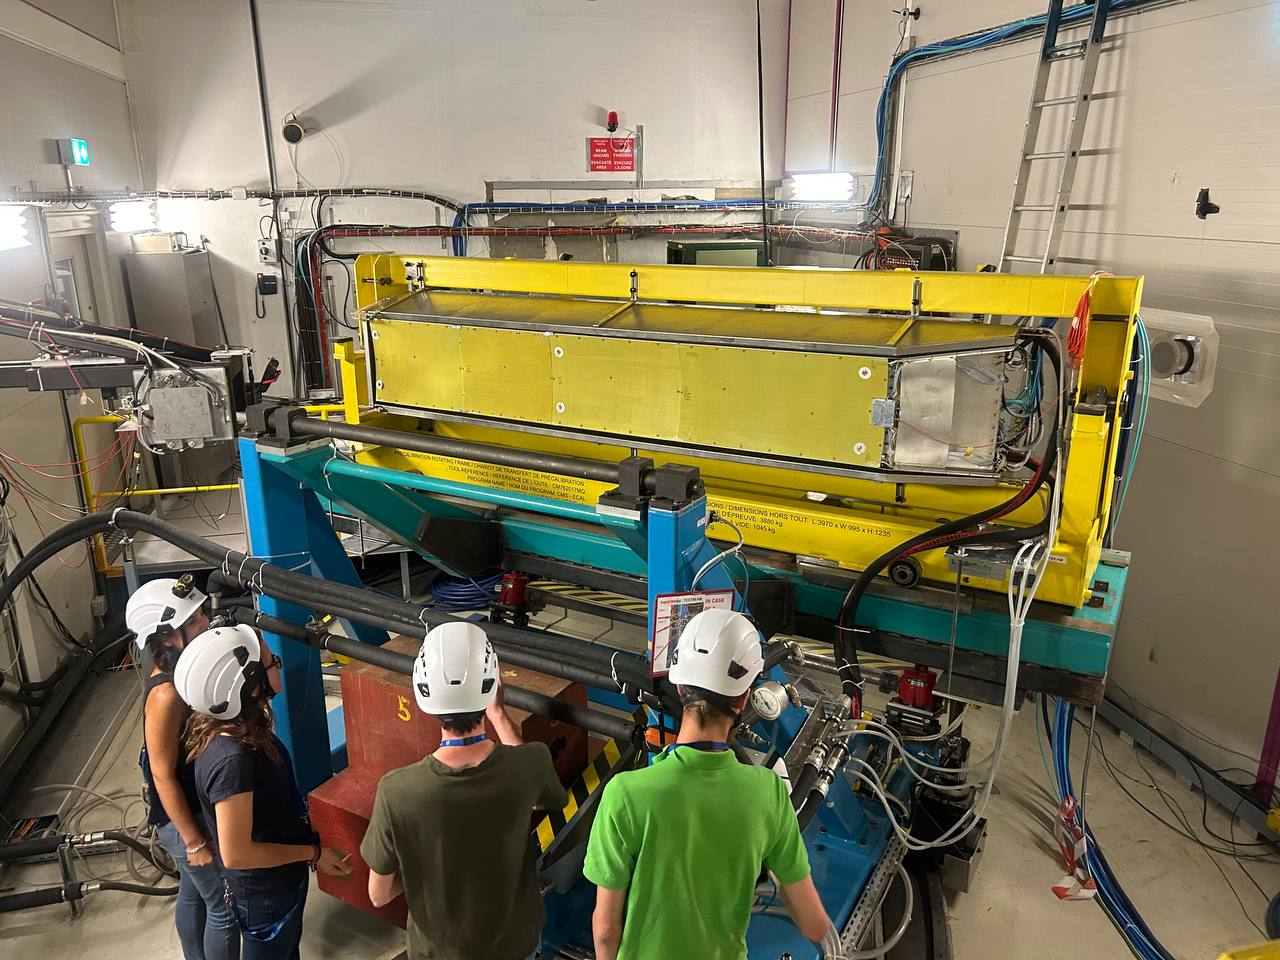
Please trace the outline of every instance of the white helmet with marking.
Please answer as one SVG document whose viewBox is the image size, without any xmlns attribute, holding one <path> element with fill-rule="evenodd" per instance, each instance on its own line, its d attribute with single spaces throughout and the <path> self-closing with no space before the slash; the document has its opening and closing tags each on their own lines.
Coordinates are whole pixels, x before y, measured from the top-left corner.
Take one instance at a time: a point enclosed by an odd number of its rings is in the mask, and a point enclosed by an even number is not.
<svg viewBox="0 0 1280 960">
<path fill-rule="evenodd" d="M 427 633 L 414 665 L 412 677 L 416 701 L 421 710 L 428 714 L 442 716 L 480 711 L 488 707 L 496 697 L 499 666 L 494 650 L 483 630 L 477 624 L 459 621 L 438 625 Z"/>
<path fill-rule="evenodd" d="M 728 610 L 710 609 L 697 614 L 691 618 L 679 637 L 672 655 L 668 680 L 674 684 L 695 687 L 731 698 L 738 697 L 747 691 L 763 669 L 763 658 L 759 631 L 744 614 Z"/>
<path fill-rule="evenodd" d="M 247 625 L 239 624 L 214 628 L 201 634 L 185 647 L 178 660 L 174 673 L 174 686 L 181 699 L 196 712 L 221 720 L 233 720 L 238 718 L 248 703 L 270 697 L 271 689 L 262 658 L 263 646 L 255 630 Z"/>
<path fill-rule="evenodd" d="M 144 648 L 148 639 L 159 629 L 177 630 L 201 607 L 207 598 L 205 594 L 193 586 L 189 575 L 180 579 L 166 578 L 155 579 L 141 585 L 129 598 L 126 608 L 126 627 L 134 633 L 139 650 Z"/>
</svg>

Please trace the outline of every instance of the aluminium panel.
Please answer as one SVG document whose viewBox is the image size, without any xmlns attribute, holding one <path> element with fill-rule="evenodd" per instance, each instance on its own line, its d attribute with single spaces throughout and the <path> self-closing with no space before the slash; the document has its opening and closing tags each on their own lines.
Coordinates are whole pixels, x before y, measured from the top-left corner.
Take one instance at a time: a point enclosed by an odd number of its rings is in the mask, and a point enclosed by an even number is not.
<svg viewBox="0 0 1280 960">
<path fill-rule="evenodd" d="M 898 409 L 895 427 L 885 455 L 885 467 L 905 470 L 920 469 L 932 471 L 995 472 L 997 468 L 998 435 L 1004 382 L 1004 353 L 997 351 L 895 361 L 892 380 Z"/>
</svg>

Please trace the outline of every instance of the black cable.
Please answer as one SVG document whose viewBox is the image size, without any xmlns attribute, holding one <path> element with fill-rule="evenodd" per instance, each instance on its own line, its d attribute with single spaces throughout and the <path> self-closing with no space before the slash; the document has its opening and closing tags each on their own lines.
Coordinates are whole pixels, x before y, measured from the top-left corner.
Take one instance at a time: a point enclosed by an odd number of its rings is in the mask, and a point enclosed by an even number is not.
<svg viewBox="0 0 1280 960">
<path fill-rule="evenodd" d="M 330 612 L 333 616 L 400 632 L 419 633 L 423 627 L 458 621 L 459 617 L 285 569 L 221 546 L 156 517 L 122 509 L 118 509 L 75 519 L 47 536 L 0 584 L 0 608 L 35 568 L 69 545 L 112 528 L 153 534 L 217 568 L 236 571 L 235 578 L 244 585 L 253 584 L 258 591 L 296 603 L 307 609 Z M 674 700 L 674 691 L 669 684 L 650 677 L 644 660 L 633 655 L 593 648 L 567 637 L 521 629 L 500 623 L 482 623 L 481 628 L 498 647 L 549 657 L 552 661 L 572 659 L 604 676 L 617 676 L 620 683 Z"/>
<path fill-rule="evenodd" d="M 1237 788 L 1240 796 L 1230 814 L 1230 827 L 1232 835 L 1230 839 L 1222 836 L 1212 829 L 1207 821 L 1208 807 L 1208 797 L 1204 778 L 1198 764 L 1192 762 L 1191 766 L 1199 784 L 1202 803 L 1202 825 L 1207 833 L 1213 838 L 1230 844 L 1233 850 L 1239 847 L 1270 847 L 1275 853 L 1280 854 L 1280 842 L 1265 837 L 1258 841 L 1250 841 L 1238 842 L 1234 839 L 1234 824 L 1239 812 L 1245 801 L 1250 799 L 1244 788 Z"/>
<path fill-rule="evenodd" d="M 57 612 L 37 579 L 32 575 L 31 582 L 37 604 L 48 612 L 61 638 L 66 642 L 82 650 L 89 650 L 90 646 L 78 640 L 70 630 Z M 5 508 L 12 488 L 7 478 L 0 474 L 0 511 Z M 26 556 L 15 528 L 10 524 L 9 537 L 20 561 Z"/>
<path fill-rule="evenodd" d="M 1207 843 L 1193 832 L 1170 821 L 1147 805 L 1125 786 L 1119 777 L 1123 776 L 1132 783 L 1145 789 L 1160 789 L 1157 785 L 1137 779 L 1127 772 L 1115 766 L 1107 755 L 1100 734 L 1095 731 L 1095 743 L 1105 768 L 1115 783 L 1126 796 L 1155 820 L 1170 830 L 1190 841 L 1211 851 L 1248 860 L 1263 861 L 1270 861 L 1274 855 L 1266 854 L 1238 854 L 1228 849 Z M 1075 720 L 1083 725 L 1083 721 Z"/>
<path fill-rule="evenodd" d="M 1062 416 L 1055 416 L 1053 432 L 1049 439 L 1044 458 L 1029 488 L 1024 487 L 1007 500 L 983 511 L 938 526 L 891 548 L 866 567 L 850 587 L 842 603 L 837 619 L 833 649 L 844 694 L 850 699 L 855 715 L 861 708 L 861 672 L 857 662 L 856 636 L 858 607 L 872 581 L 895 561 L 908 555 L 917 548 L 942 538 L 951 538 L 1011 511 L 1013 505 L 1027 502 L 1048 481 L 1056 464 Z M 1037 536 L 1038 526 L 1030 529 L 1011 528 L 1007 530 L 976 532 L 951 540 L 947 543 L 972 543 L 1015 542 Z M 1040 346 L 1055 368 L 1055 385 L 1062 382 L 1061 359 L 1054 341 L 1045 338 Z"/>
<path fill-rule="evenodd" d="M 762 236 L 765 266 L 772 266 L 770 250 L 768 204 L 766 198 L 765 133 L 765 116 L 762 15 L 760 0 L 756 0 L 758 108 L 758 126 L 760 177 Z"/>
<path fill-rule="evenodd" d="M 146 896 L 167 897 L 176 896 L 179 890 L 178 886 L 166 887 L 150 886 L 118 881 L 97 881 L 98 890 L 104 891 L 127 892 Z"/>
<path fill-rule="evenodd" d="M 1163 712 L 1131 694 L 1113 680 L 1109 680 L 1107 688 L 1118 690 L 1129 702 L 1174 724 L 1200 741 L 1214 747 L 1222 752 L 1243 758 L 1257 764 L 1261 763 L 1260 758 L 1224 746 L 1192 727 Z M 1195 759 L 1187 751 L 1173 743 L 1172 745 L 1190 759 Z"/>
<path fill-rule="evenodd" d="M 1143 771 L 1150 781 L 1152 787 L 1170 812 L 1185 828 L 1218 871 L 1232 893 L 1245 917 L 1261 935 L 1266 936 L 1265 930 L 1255 922 L 1235 887 L 1228 877 L 1222 866 L 1213 855 L 1213 850 L 1196 836 L 1182 808 L 1156 782 L 1154 777 L 1142 762 L 1135 743 L 1135 758 Z M 1231 856 L 1237 856 L 1232 851 Z M 1265 900 L 1266 894 L 1262 893 Z"/>
<path fill-rule="evenodd" d="M 336 263 L 343 267 L 347 283 L 345 290 L 343 307 L 341 320 L 330 308 L 329 313 L 336 323 L 345 328 L 356 332 L 359 328 L 345 319 L 348 315 L 351 295 L 353 291 L 354 280 L 352 267 L 348 262 L 336 259 L 326 259 L 322 258 L 322 268 L 325 263 Z"/>
<path fill-rule="evenodd" d="M 46 695 L 39 695 L 27 692 L 20 689 L 10 689 L 4 685 L 5 678 L 0 676 L 0 700 L 17 704 L 28 707 L 39 707 L 43 705 Z M 11 681 L 16 685 L 17 681 Z"/>
<path fill-rule="evenodd" d="M 211 253 L 207 241 L 202 238 L 202 243 L 206 257 L 206 261 L 214 303 L 223 339 L 223 345 L 227 347 L 231 346 L 231 339 L 229 335 L 219 297 L 211 261 Z"/>
<path fill-rule="evenodd" d="M 177 868 L 164 865 L 157 861 L 155 855 L 149 846 L 143 843 L 130 833 L 122 830 L 108 830 L 100 832 L 105 839 L 114 841 L 130 848 L 163 874 L 176 879 L 179 875 Z"/>
</svg>

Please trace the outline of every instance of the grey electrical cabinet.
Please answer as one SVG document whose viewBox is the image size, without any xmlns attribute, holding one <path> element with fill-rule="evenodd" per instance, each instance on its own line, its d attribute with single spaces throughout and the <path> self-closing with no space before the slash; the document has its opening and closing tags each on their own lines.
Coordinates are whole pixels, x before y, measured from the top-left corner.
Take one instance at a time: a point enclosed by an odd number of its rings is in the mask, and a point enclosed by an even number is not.
<svg viewBox="0 0 1280 960">
<path fill-rule="evenodd" d="M 207 254 L 203 250 L 190 248 L 175 251 L 126 253 L 123 257 L 125 275 L 132 317 L 137 328 L 187 343 L 213 347 L 223 344 Z"/>
</svg>

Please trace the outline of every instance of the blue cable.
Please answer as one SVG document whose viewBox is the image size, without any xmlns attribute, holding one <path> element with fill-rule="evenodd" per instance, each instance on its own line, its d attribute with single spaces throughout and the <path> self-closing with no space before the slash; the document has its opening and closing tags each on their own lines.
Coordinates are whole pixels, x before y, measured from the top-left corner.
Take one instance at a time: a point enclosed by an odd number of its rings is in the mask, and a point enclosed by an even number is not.
<svg viewBox="0 0 1280 960">
<path fill-rule="evenodd" d="M 495 589 L 501 582 L 504 572 L 498 571 L 478 578 L 456 577 L 441 572 L 428 586 L 428 593 L 432 600 L 432 608 L 448 612 L 479 609 L 487 607 L 490 602 L 495 599 Z"/>
<path fill-rule="evenodd" d="M 1143 960 L 1173 960 L 1172 955 L 1163 947 L 1147 925 L 1117 880 L 1091 830 L 1086 823 L 1086 862 L 1096 885 L 1100 902 L 1135 955 Z M 1070 769 L 1070 739 L 1074 716 L 1074 707 L 1059 699 L 1051 732 L 1052 751 L 1057 793 L 1060 801 L 1074 794 Z"/>
<path fill-rule="evenodd" d="M 873 186 L 866 207 L 868 220 L 874 219 L 880 203 L 886 156 L 885 141 L 889 106 L 895 86 L 907 67 L 937 57 L 979 49 L 1044 27 L 1048 15 L 1041 14 L 978 33 L 928 44 L 905 52 L 891 63 L 877 106 L 875 122 L 877 143 L 877 156 Z M 1084 3 L 1063 9 L 1060 22 L 1064 26 L 1091 17 L 1094 3 Z M 1111 7 L 1112 12 L 1153 1 L 1148 0 L 1113 0 Z"/>
</svg>

